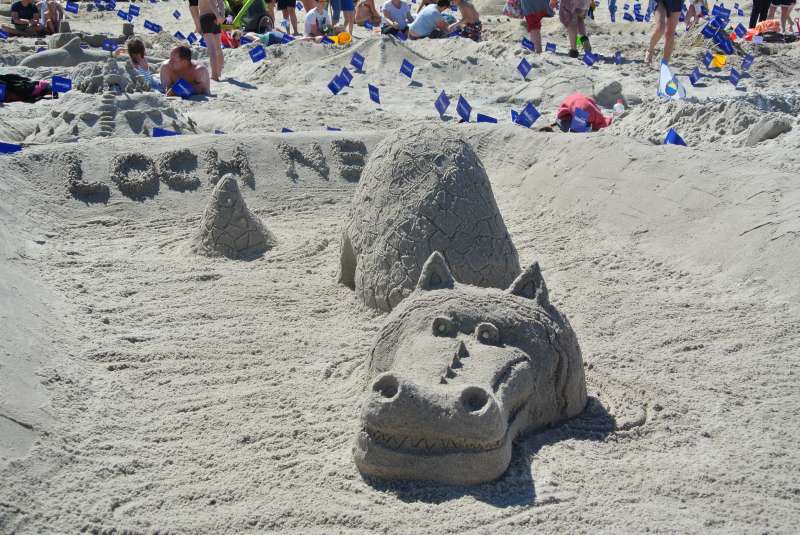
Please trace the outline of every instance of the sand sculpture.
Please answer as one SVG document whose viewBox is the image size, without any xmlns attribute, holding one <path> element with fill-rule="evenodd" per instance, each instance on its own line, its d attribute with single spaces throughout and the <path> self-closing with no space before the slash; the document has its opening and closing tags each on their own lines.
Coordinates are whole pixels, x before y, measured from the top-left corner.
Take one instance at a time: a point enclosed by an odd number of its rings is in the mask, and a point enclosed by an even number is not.
<svg viewBox="0 0 800 535">
<path fill-rule="evenodd" d="M 245 203 L 233 174 L 226 174 L 219 181 L 214 188 L 201 222 L 200 231 L 195 239 L 194 248 L 197 253 L 209 256 L 223 256 L 233 259 L 251 259 L 259 256 L 274 246 L 275 240 L 258 217 L 250 212 Z"/>
<path fill-rule="evenodd" d="M 122 153 L 114 156 L 111 161 L 110 176 L 112 180 L 123 194 L 135 199 L 140 199 L 146 197 L 151 197 L 158 193 L 159 187 L 159 179 L 152 159 L 140 153 Z"/>
<path fill-rule="evenodd" d="M 199 178 L 196 173 L 197 167 L 197 156 L 188 149 L 185 148 L 160 154 L 156 159 L 155 163 L 159 178 L 163 182 L 171 189 L 179 191 L 184 191 L 197 189 L 201 183 Z"/>
<path fill-rule="evenodd" d="M 68 193 L 75 198 L 89 202 L 106 202 L 110 195 L 109 187 L 105 184 L 97 181 L 88 181 L 84 179 L 80 157 L 75 153 L 70 152 L 65 154 L 60 163 L 60 166 L 64 175 Z"/>
<path fill-rule="evenodd" d="M 333 158 L 339 162 L 339 172 L 341 177 L 350 182 L 355 182 L 360 179 L 365 163 L 365 159 L 367 152 L 366 146 L 362 141 L 347 139 L 336 140 L 331 143 L 331 153 Z"/>
<path fill-rule="evenodd" d="M 90 62 L 105 61 L 110 55 L 106 52 L 86 51 L 80 48 L 81 37 L 75 37 L 62 47 L 56 49 L 43 51 L 24 58 L 20 63 L 21 66 L 32 67 L 71 67 L 86 62 Z"/>
<path fill-rule="evenodd" d="M 255 182 L 255 178 L 245 151 L 242 147 L 237 145 L 234 149 L 232 159 L 230 160 L 221 160 L 217 150 L 213 148 L 207 149 L 203 154 L 203 159 L 205 170 L 209 176 L 209 179 L 212 184 L 217 184 L 221 177 L 227 174 L 234 174 L 239 176 L 242 183 L 247 185 L 253 189 Z"/>
<path fill-rule="evenodd" d="M 446 128 L 403 128 L 381 141 L 365 168 L 343 231 L 340 263 L 339 282 L 354 289 L 358 298 L 370 307 L 388 312 L 413 290 L 425 260 L 437 249 L 444 255 L 457 278 L 464 283 L 487 287 L 505 288 L 519 273 L 518 256 L 499 211 L 485 170 L 471 146 Z"/>
<path fill-rule="evenodd" d="M 361 427 L 354 449 L 354 459 L 362 474 L 382 478 L 432 480 L 449 484 L 476 484 L 496 479 L 506 470 L 511 459 L 512 443 L 520 433 L 576 416 L 584 410 L 587 398 L 580 347 L 568 321 L 549 301 L 547 289 L 537 262 L 517 277 L 506 290 L 457 284 L 442 255 L 435 251 L 424 265 L 415 291 L 390 314 L 370 353 L 368 393 L 361 412 Z"/>
<path fill-rule="evenodd" d="M 110 57 L 105 63 L 94 62 L 81 64 L 76 67 L 72 75 L 73 84 L 74 88 L 86 93 L 98 93 L 113 90 L 124 93 L 145 92 L 150 91 L 149 85 L 145 78 L 134 71 L 126 61 L 123 65 Z"/>
<path fill-rule="evenodd" d="M 315 171 L 324 179 L 328 180 L 330 170 L 325 159 L 322 149 L 318 142 L 313 142 L 309 150 L 305 151 L 285 143 L 280 142 L 276 145 L 276 149 L 287 166 L 286 173 L 290 179 L 295 180 L 299 178 L 295 164 L 298 163 Z"/>
</svg>

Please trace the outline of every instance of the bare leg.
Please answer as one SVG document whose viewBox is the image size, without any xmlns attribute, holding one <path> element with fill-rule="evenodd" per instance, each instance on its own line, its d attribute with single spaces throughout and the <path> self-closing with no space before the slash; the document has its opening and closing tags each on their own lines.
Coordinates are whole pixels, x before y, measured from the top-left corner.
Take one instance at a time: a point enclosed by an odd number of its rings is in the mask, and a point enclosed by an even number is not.
<svg viewBox="0 0 800 535">
<path fill-rule="evenodd" d="M 201 29 L 199 19 L 199 10 L 198 6 L 190 6 L 190 13 L 195 25 L 195 32 L 199 34 L 201 33 Z"/>
<path fill-rule="evenodd" d="M 670 14 L 667 20 L 667 25 L 665 37 L 665 44 L 664 48 L 663 59 L 668 62 L 670 61 L 674 48 L 675 33 L 679 20 L 680 12 L 675 12 Z"/>
<path fill-rule="evenodd" d="M 571 24 L 567 29 L 569 45 L 570 50 L 576 50 L 577 48 L 576 44 L 577 34 L 577 24 Z"/>
<path fill-rule="evenodd" d="M 651 38 L 645 58 L 645 62 L 652 63 L 653 57 L 655 53 L 655 48 L 664 35 L 666 28 L 666 20 L 667 18 L 666 11 L 663 5 L 659 4 L 656 11 L 656 22 L 653 34 Z"/>
<path fill-rule="evenodd" d="M 774 18 L 776 10 L 776 6 L 771 4 L 768 10 L 767 19 L 765 20 L 770 20 Z"/>
<path fill-rule="evenodd" d="M 531 40 L 534 45 L 534 51 L 537 53 L 541 53 L 542 49 L 541 30 L 533 29 L 529 33 Z"/>
<path fill-rule="evenodd" d="M 353 34 L 354 18 L 354 14 L 355 15 L 354 11 L 347 11 L 343 12 L 345 23 L 348 33 Z"/>
<path fill-rule="evenodd" d="M 222 63 L 223 61 L 220 38 L 220 34 L 204 34 L 203 36 L 206 42 L 209 55 L 209 60 L 211 67 L 211 78 L 215 81 L 219 81 L 223 67 Z"/>
<path fill-rule="evenodd" d="M 788 28 L 788 33 L 792 33 L 792 21 L 790 16 L 793 6 L 793 5 L 786 6 L 784 4 L 781 8 L 781 27 L 783 33 L 787 33 Z"/>
<path fill-rule="evenodd" d="M 299 34 L 298 29 L 298 24 L 297 19 L 296 12 L 295 8 L 289 8 L 289 16 L 291 24 L 294 34 Z"/>
</svg>

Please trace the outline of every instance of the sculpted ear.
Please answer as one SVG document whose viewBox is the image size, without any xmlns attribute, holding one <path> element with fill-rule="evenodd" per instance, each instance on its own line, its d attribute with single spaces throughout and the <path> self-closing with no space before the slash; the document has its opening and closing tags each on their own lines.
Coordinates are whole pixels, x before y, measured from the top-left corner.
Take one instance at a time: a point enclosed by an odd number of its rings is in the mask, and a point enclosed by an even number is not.
<svg viewBox="0 0 800 535">
<path fill-rule="evenodd" d="M 549 305 L 549 298 L 548 291 L 539 266 L 538 262 L 535 262 L 524 271 L 512 282 L 507 291 L 514 295 L 537 301 L 540 306 L 545 307 Z"/>
<path fill-rule="evenodd" d="M 432 290 L 448 288 L 453 288 L 455 281 L 442 254 L 437 251 L 434 251 L 423 266 L 417 285 L 417 289 L 422 290 Z"/>
</svg>

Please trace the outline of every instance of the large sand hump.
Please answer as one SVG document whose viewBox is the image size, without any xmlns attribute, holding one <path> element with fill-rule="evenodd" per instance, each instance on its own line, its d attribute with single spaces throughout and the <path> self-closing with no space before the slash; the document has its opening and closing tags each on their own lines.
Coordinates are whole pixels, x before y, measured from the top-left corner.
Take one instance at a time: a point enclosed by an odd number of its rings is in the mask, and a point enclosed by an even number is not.
<svg viewBox="0 0 800 535">
<path fill-rule="evenodd" d="M 200 231 L 195 239 L 194 251 L 209 256 L 223 256 L 234 259 L 251 259 L 259 256 L 274 246 L 274 239 L 259 218 L 250 212 L 245 203 L 233 174 L 225 174 L 214 188 L 202 219 Z"/>
<path fill-rule="evenodd" d="M 388 312 L 413 290 L 423 264 L 433 251 L 439 251 L 444 255 L 457 278 L 464 283 L 487 287 L 505 288 L 519 273 L 518 256 L 496 203 L 485 169 L 471 146 L 454 133 L 444 128 L 426 126 L 404 128 L 387 137 L 377 146 L 363 171 L 343 233 L 339 277 L 339 282 L 354 289 L 358 298 L 368 306 Z"/>
<path fill-rule="evenodd" d="M 71 67 L 86 62 L 106 61 L 109 57 L 109 53 L 105 53 L 90 51 L 85 51 L 79 47 L 81 42 L 80 37 L 76 37 L 59 49 L 48 50 L 28 56 L 20 62 L 20 66 L 33 67 Z"/>
<path fill-rule="evenodd" d="M 511 459 L 512 442 L 520 433 L 576 416 L 585 409 L 587 397 L 581 353 L 576 336 L 566 317 L 549 303 L 548 292 L 537 262 L 525 271 L 505 290 L 457 284 L 442 255 L 435 251 L 424 265 L 416 290 L 390 314 L 370 354 L 368 395 L 361 412 L 361 427 L 354 449 L 354 459 L 362 474 L 383 478 L 431 480 L 451 484 L 475 484 L 496 479 L 506 470 Z"/>
</svg>

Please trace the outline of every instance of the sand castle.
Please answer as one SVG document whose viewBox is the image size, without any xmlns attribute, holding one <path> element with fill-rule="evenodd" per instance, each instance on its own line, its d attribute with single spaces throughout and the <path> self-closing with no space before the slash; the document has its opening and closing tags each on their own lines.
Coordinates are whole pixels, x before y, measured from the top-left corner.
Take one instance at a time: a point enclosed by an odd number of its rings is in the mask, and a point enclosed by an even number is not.
<svg viewBox="0 0 800 535">
<path fill-rule="evenodd" d="M 20 66 L 31 67 L 71 67 L 86 62 L 90 62 L 105 61 L 109 56 L 107 52 L 84 51 L 80 46 L 81 42 L 81 37 L 75 37 L 60 48 L 45 51 L 28 56 L 20 62 Z"/>
<path fill-rule="evenodd" d="M 223 256 L 233 259 L 251 259 L 259 256 L 271 248 L 276 241 L 260 219 L 249 211 L 241 195 L 236 178 L 233 174 L 226 174 L 219 181 L 214 188 L 201 221 L 200 231 L 195 238 L 194 248 L 197 253 L 209 256 Z"/>
<path fill-rule="evenodd" d="M 85 93 L 98 93 L 113 90 L 125 93 L 143 92 L 150 91 L 148 83 L 143 76 L 134 72 L 129 63 L 125 62 L 122 66 L 114 58 L 109 58 L 103 63 L 95 62 L 83 63 L 77 66 L 72 75 L 73 87 Z"/>
<path fill-rule="evenodd" d="M 433 251 L 439 250 L 450 263 L 456 277 L 464 283 L 488 287 L 506 287 L 519 273 L 518 256 L 498 208 L 486 173 L 476 153 L 462 138 L 443 128 L 402 128 L 380 143 L 364 169 L 342 236 L 339 282 L 355 289 L 358 299 L 370 307 L 388 312 L 413 290 L 423 264 Z"/>
<path fill-rule="evenodd" d="M 354 459 L 362 474 L 383 478 L 416 479 L 468 485 L 494 480 L 505 471 L 511 459 L 512 441 L 521 433 L 578 415 L 585 407 L 587 398 L 582 359 L 576 336 L 565 316 L 549 303 L 547 288 L 536 263 L 518 276 L 506 290 L 473 287 L 456 282 L 442 255 L 435 251 L 424 265 L 415 291 L 396 308 L 388 317 L 370 354 L 368 395 L 361 412 L 361 427 L 354 449 Z"/>
</svg>

